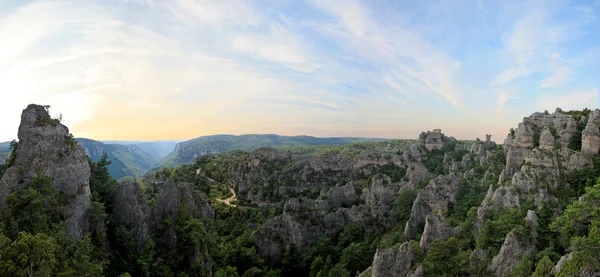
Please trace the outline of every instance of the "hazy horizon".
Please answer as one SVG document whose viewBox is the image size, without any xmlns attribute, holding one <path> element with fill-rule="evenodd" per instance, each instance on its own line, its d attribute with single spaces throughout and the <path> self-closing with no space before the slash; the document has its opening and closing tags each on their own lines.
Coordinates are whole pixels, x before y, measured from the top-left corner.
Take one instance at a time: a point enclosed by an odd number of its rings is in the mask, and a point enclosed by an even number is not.
<svg viewBox="0 0 600 277">
<path fill-rule="evenodd" d="M 298 1 L 259 0 L 255 1 L 133 0 L 111 1 L 0 1 L 0 36 L 6 43 L 0 44 L 0 87 L 5 105 L 0 110 L 0 142 L 16 138 L 21 112 L 29 103 L 52 105 L 52 115 L 63 114 L 64 122 L 75 136 L 97 140 L 186 140 L 213 134 L 259 134 L 304 135 L 319 137 L 416 138 L 422 131 L 441 129 L 449 136 L 470 140 L 490 134 L 495 141 L 501 143 L 510 129 L 534 112 L 595 108 L 599 107 L 600 39 L 600 1 L 487 1 L 479 0 L 422 2 L 349 0 L 345 1 L 314 0 Z"/>
</svg>

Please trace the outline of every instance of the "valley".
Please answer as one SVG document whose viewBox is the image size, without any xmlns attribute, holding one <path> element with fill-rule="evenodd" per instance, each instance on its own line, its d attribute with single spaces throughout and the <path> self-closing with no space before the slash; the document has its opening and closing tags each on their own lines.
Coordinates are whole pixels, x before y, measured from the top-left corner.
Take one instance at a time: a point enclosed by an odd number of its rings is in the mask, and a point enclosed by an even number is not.
<svg viewBox="0 0 600 277">
<path fill-rule="evenodd" d="M 535 113 L 523 119 L 499 145 L 488 134 L 483 140 L 459 141 L 437 129 L 423 132 L 412 140 L 357 141 L 338 145 L 293 145 L 231 151 L 196 156 L 192 162 L 140 174 L 136 181 L 117 181 L 110 173 L 107 150 L 127 161 L 144 160 L 146 164 L 131 162 L 131 168 L 148 166 L 155 155 L 135 156 L 142 150 L 134 145 L 116 146 L 88 140 L 70 138 L 67 127 L 50 118 L 42 106 L 30 105 L 24 112 L 19 141 L 0 181 L 0 206 L 3 211 L 0 227 L 0 244 L 7 245 L 0 252 L 0 262 L 12 265 L 0 269 L 3 274 L 12 274 L 16 245 L 31 241 L 51 246 L 40 256 L 54 255 L 62 264 L 47 267 L 52 272 L 94 272 L 93 276 L 217 276 L 586 276 L 600 271 L 597 235 L 600 225 L 595 216 L 600 205 L 600 110 L 562 111 Z M 75 243 L 58 243 L 67 237 Z"/>
</svg>

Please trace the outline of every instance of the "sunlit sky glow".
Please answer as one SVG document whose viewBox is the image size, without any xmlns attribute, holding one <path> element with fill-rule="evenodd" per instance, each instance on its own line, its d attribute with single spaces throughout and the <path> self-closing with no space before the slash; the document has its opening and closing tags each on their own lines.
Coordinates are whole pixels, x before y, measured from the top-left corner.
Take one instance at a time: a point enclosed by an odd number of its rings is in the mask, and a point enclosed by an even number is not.
<svg viewBox="0 0 600 277">
<path fill-rule="evenodd" d="M 600 71 L 600 1 L 514 1 L 458 0 L 436 1 L 372 0 L 252 0 L 185 0 L 119 1 L 115 0 L 27 1 L 0 0 L 0 91 L 2 95 L 0 142 L 16 138 L 21 111 L 29 103 L 50 104 L 54 114 L 61 113 L 75 136 L 97 139 L 141 140 L 186 139 L 212 134 L 275 133 L 284 135 L 347 136 L 413 138 L 422 130 L 441 128 L 447 134 L 462 139 L 473 139 L 489 133 L 500 143 L 510 128 L 535 111 L 566 109 L 597 108 Z"/>
</svg>

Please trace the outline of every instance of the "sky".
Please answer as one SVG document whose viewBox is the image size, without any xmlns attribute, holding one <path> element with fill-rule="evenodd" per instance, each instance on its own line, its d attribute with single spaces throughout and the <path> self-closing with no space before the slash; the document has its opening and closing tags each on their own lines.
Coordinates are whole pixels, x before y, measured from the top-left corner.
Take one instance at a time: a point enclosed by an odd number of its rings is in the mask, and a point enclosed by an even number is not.
<svg viewBox="0 0 600 277">
<path fill-rule="evenodd" d="M 448 0 L 416 1 L 394 0 L 218 0 L 120 0 L 24 1 L 0 0 L 0 142 L 16 138 L 21 111 L 30 103 L 51 105 L 52 115 L 62 114 L 64 122 L 75 136 L 106 140 L 182 140 L 213 134 L 275 133 L 284 135 L 345 136 L 392 138 L 416 138 L 421 131 L 440 128 L 448 135 L 461 139 L 485 138 L 485 134 L 492 134 L 492 139 L 502 143 L 510 127 L 516 127 L 523 118 L 537 111 L 565 109 L 599 108 L 600 77 L 600 1 L 522 0 Z"/>
</svg>

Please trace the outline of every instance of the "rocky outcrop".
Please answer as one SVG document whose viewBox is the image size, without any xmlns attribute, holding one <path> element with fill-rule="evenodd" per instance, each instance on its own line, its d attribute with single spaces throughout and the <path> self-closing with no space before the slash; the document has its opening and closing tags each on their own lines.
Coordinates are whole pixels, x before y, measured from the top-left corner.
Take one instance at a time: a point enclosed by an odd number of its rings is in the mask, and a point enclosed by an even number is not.
<svg viewBox="0 0 600 277">
<path fill-rule="evenodd" d="M 537 217 L 534 211 L 529 211 L 525 219 L 531 224 L 531 233 L 521 233 L 514 230 L 507 235 L 499 253 L 492 260 L 492 264 L 490 265 L 490 269 L 494 274 L 494 276 L 499 277 L 509 276 L 514 268 L 519 262 L 524 254 L 531 259 L 535 256 L 535 246 L 533 242 L 537 235 L 535 230 L 537 229 Z"/>
<path fill-rule="evenodd" d="M 408 242 L 405 242 L 397 249 L 386 248 L 378 249 L 374 257 L 372 268 L 372 277 L 394 277 L 409 276 L 415 258 L 414 255 L 413 250 Z"/>
<path fill-rule="evenodd" d="M 471 147 L 470 152 L 477 155 L 480 159 L 484 157 L 487 151 L 495 147 L 496 147 L 496 143 L 493 141 L 491 141 L 491 135 L 487 134 L 486 135 L 486 140 L 482 141 L 478 138 L 476 139 L 474 144 Z"/>
<path fill-rule="evenodd" d="M 596 110 L 590 114 L 587 124 L 585 128 L 582 133 L 582 146 L 581 151 L 588 154 L 598 154 L 600 151 L 600 130 L 596 122 L 600 121 L 600 114 L 600 110 Z"/>
<path fill-rule="evenodd" d="M 329 207 L 333 208 L 346 207 L 352 206 L 356 202 L 358 198 L 356 194 L 356 191 L 352 183 L 349 183 L 343 186 L 331 188 L 326 195 L 329 202 Z"/>
<path fill-rule="evenodd" d="M 54 188 L 70 197 L 69 205 L 65 207 L 68 214 L 67 225 L 69 235 L 76 240 L 85 235 L 89 228 L 89 221 L 86 214 L 91 202 L 91 196 L 89 184 L 90 170 L 84 151 L 71 136 L 68 128 L 55 119 L 51 118 L 46 107 L 37 105 L 30 105 L 22 112 L 21 121 L 18 133 L 19 143 L 13 154 L 15 158 L 0 181 L 0 208 L 5 207 L 7 194 L 21 189 L 39 175 L 45 175 L 51 178 Z"/>
<path fill-rule="evenodd" d="M 440 129 L 434 129 L 433 131 L 429 131 L 421 133 L 417 141 L 417 145 L 425 148 L 429 151 L 436 149 L 438 150 L 443 148 L 448 142 L 457 142 L 453 137 L 448 137 L 444 135 Z"/>
<path fill-rule="evenodd" d="M 505 240 L 498 255 L 493 258 L 491 266 L 491 269 L 495 276 L 499 277 L 502 276 L 509 276 L 512 271 L 513 267 L 517 265 L 521 259 L 523 254 L 528 250 L 525 247 L 513 231 L 507 235 Z"/>
<path fill-rule="evenodd" d="M 150 212 L 149 223 L 153 239 L 156 244 L 160 249 L 160 257 L 164 259 L 173 267 L 177 262 L 172 258 L 178 255 L 180 239 L 177 234 L 172 222 L 176 219 L 183 220 L 199 219 L 203 221 L 204 229 L 209 233 L 211 227 L 210 222 L 202 219 L 214 219 L 214 213 L 206 199 L 206 196 L 202 193 L 194 190 L 193 184 L 185 183 L 176 183 L 168 178 L 164 183 L 152 184 L 156 188 L 158 188 L 158 195 L 154 204 Z M 209 252 L 209 245 L 205 244 L 199 244 L 195 246 L 194 252 L 190 258 L 196 262 L 202 262 L 205 269 L 209 272 L 209 276 L 212 276 L 212 262 Z"/>
<path fill-rule="evenodd" d="M 214 212 L 207 201 L 206 196 L 198 192 L 193 189 L 193 184 L 183 183 L 177 184 L 170 179 L 160 185 L 159 192 L 156 202 L 153 207 L 151 213 L 151 221 L 157 223 L 167 218 L 173 218 L 177 208 L 180 207 L 190 214 L 191 217 L 198 218 L 214 218 Z"/>
<path fill-rule="evenodd" d="M 149 211 L 146 198 L 140 186 L 136 183 L 124 183 L 118 185 L 116 188 L 113 212 L 117 220 L 126 227 L 133 237 L 135 250 L 138 253 L 140 253 L 146 242 L 149 232 L 148 219 Z"/>
<path fill-rule="evenodd" d="M 427 169 L 423 164 L 416 162 L 418 163 L 412 163 L 408 166 L 406 175 L 405 176 L 405 180 L 406 178 L 408 183 L 407 185 L 409 188 L 416 189 L 417 186 L 424 181 L 430 177 L 430 174 Z"/>
<path fill-rule="evenodd" d="M 448 224 L 443 216 L 434 214 L 427 215 L 425 226 L 421 238 L 420 243 L 420 247 L 425 250 L 427 249 L 432 241 L 436 239 L 445 239 L 451 236 L 454 236 L 460 233 L 460 227 L 453 228 Z"/>
<path fill-rule="evenodd" d="M 460 183 L 457 177 L 453 175 L 442 175 L 430 181 L 428 185 L 418 194 L 413 204 L 410 217 L 405 226 L 404 234 L 409 238 L 413 238 L 424 229 L 426 217 L 433 212 L 440 213 L 447 211 L 449 204 L 456 204 L 456 198 L 460 187 Z"/>
<path fill-rule="evenodd" d="M 399 188 L 396 184 L 392 184 L 389 177 L 382 175 L 377 175 L 372 178 L 372 185 L 362 191 L 361 198 L 350 207 L 346 208 L 342 206 L 343 200 L 352 199 L 352 194 L 349 190 L 354 188 L 351 184 L 331 189 L 323 196 L 333 195 L 337 198 L 318 199 L 294 198 L 288 200 L 284 205 L 283 214 L 269 220 L 259 229 L 252 234 L 253 241 L 257 246 L 259 254 L 264 258 L 268 260 L 276 259 L 282 256 L 287 246 L 293 244 L 299 251 L 312 245 L 324 235 L 332 235 L 340 231 L 349 223 L 360 223 L 366 226 L 385 226 L 389 228 L 396 223 L 392 215 L 394 211 L 394 203 Z"/>
<path fill-rule="evenodd" d="M 370 188 L 363 190 L 362 198 L 365 202 L 364 209 L 365 214 L 372 218 L 378 218 L 379 223 L 388 226 L 391 224 L 390 217 L 393 211 L 393 204 L 396 198 L 398 188 L 392 184 L 390 178 L 384 175 L 377 175 L 372 178 L 372 184 Z"/>
<path fill-rule="evenodd" d="M 553 149 L 553 148 L 555 144 L 555 139 L 550 130 L 546 125 L 541 133 L 539 140 L 539 145 L 540 149 L 549 150 Z"/>
<path fill-rule="evenodd" d="M 499 207 L 510 208 L 520 207 L 527 199 L 533 199 L 537 207 L 544 201 L 552 202 L 557 198 L 551 193 L 569 185 L 564 183 L 564 177 L 574 170 L 592 165 L 592 160 L 581 152 L 571 150 L 568 146 L 572 136 L 579 135 L 577 131 L 577 121 L 573 115 L 565 113 L 558 108 L 554 114 L 544 113 L 535 113 L 523 119 L 514 133 L 514 138 L 510 134 L 504 146 L 507 151 L 506 160 L 506 165 L 499 177 L 498 181 L 499 187 L 495 190 L 489 191 L 485 199 L 478 210 L 478 225 L 482 226 L 486 211 Z M 594 118 L 594 112 L 589 117 Z M 600 111 L 596 113 L 600 118 Z"/>
<path fill-rule="evenodd" d="M 561 257 L 554 268 L 553 271 L 554 274 L 559 274 L 567 261 L 571 260 L 573 257 L 573 253 L 569 253 Z"/>
</svg>

